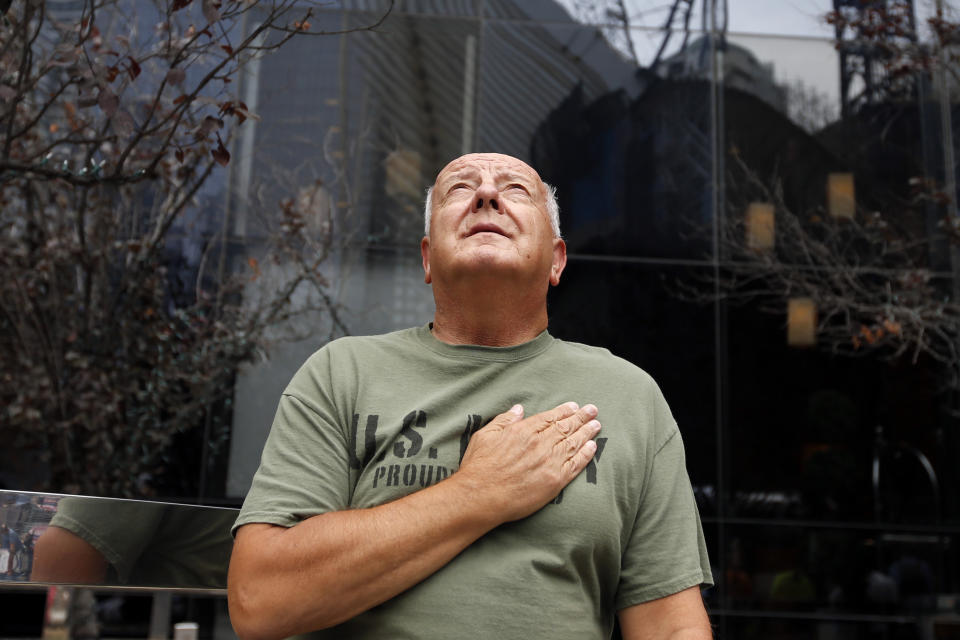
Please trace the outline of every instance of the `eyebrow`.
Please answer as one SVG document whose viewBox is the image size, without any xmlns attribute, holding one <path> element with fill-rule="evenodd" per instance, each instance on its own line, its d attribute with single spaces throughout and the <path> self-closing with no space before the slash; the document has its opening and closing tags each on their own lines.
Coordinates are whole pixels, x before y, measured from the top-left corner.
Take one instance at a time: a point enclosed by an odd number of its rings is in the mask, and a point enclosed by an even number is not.
<svg viewBox="0 0 960 640">
<path fill-rule="evenodd" d="M 478 170 L 474 168 L 465 167 L 467 168 L 460 169 L 447 175 L 442 177 L 438 182 L 438 185 L 444 185 L 450 182 L 467 178 L 474 177 L 478 174 Z"/>
<path fill-rule="evenodd" d="M 514 182 L 519 182 L 536 186 L 538 180 L 531 176 L 520 173 L 506 171 L 497 174 L 496 176 L 497 180 L 502 180 Z"/>
<path fill-rule="evenodd" d="M 496 181 L 501 182 L 506 181 L 515 182 L 519 182 L 536 186 L 538 181 L 536 178 L 512 171 L 502 171 L 495 175 Z M 439 185 L 445 185 L 450 182 L 464 179 L 475 178 L 479 172 L 476 168 L 469 167 L 465 167 L 449 174 L 441 179 Z"/>
</svg>

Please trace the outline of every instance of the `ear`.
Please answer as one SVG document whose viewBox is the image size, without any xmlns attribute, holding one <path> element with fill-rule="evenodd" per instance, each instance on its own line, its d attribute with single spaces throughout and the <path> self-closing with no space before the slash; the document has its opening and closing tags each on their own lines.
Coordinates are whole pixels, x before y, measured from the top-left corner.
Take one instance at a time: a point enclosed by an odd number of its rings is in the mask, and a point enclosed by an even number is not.
<svg viewBox="0 0 960 640">
<path fill-rule="evenodd" d="M 561 274 L 565 268 L 567 256 L 565 242 L 559 238 L 555 238 L 553 242 L 553 257 L 549 281 L 551 285 L 555 286 L 559 284 Z"/>
<path fill-rule="evenodd" d="M 429 241 L 429 237 L 425 236 L 422 239 L 420 244 L 423 268 L 424 270 L 424 282 L 430 285 L 432 281 L 430 268 Z"/>
</svg>

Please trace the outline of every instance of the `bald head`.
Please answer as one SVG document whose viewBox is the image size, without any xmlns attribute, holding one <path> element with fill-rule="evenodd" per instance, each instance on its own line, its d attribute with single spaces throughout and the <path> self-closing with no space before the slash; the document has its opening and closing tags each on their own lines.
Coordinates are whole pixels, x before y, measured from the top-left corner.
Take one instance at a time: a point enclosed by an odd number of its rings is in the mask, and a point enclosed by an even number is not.
<svg viewBox="0 0 960 640">
<path fill-rule="evenodd" d="M 538 187 L 536 199 L 549 218 L 554 237 L 560 238 L 559 217 L 559 208 L 554 187 L 542 181 L 538 173 L 531 167 L 519 159 L 507 155 L 495 153 L 476 153 L 464 155 L 453 160 L 440 171 L 434 184 L 426 192 L 424 219 L 425 219 L 424 234 L 429 237 L 433 204 L 433 192 L 443 182 L 469 176 L 473 170 L 493 171 L 502 176 L 519 175 L 532 179 Z"/>
</svg>

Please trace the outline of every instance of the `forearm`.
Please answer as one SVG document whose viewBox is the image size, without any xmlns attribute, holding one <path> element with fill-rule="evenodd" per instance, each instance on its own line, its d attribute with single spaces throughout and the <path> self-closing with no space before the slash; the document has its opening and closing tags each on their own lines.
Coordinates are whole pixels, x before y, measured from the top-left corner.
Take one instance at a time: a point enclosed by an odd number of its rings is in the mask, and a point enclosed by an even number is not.
<svg viewBox="0 0 960 640">
<path fill-rule="evenodd" d="M 699 587 L 691 587 L 675 594 L 630 607 L 619 612 L 619 618 L 623 640 L 709 640 L 713 637 L 710 622 L 703 604 Z"/>
<path fill-rule="evenodd" d="M 709 623 L 686 628 L 680 628 L 664 629 L 657 627 L 643 630 L 639 629 L 633 629 L 629 632 L 623 631 L 622 625 L 621 627 L 623 640 L 713 640 L 713 635 Z"/>
<path fill-rule="evenodd" d="M 289 529 L 252 524 L 240 529 L 234 549 L 228 584 L 231 618 L 240 637 L 263 639 L 278 638 L 335 625 L 391 598 L 436 572 L 474 541 L 501 522 L 494 509 L 477 507 L 469 498 L 474 495 L 468 479 L 456 473 L 447 480 L 393 502 L 373 508 L 332 512 L 310 518 Z M 248 537 L 248 527 L 270 527 Z"/>
<path fill-rule="evenodd" d="M 674 632 L 669 638 L 669 640 L 712 640 L 713 637 L 712 632 L 709 628 L 696 628 L 694 629 L 685 629 Z"/>
<path fill-rule="evenodd" d="M 34 551 L 31 580 L 41 582 L 69 582 L 85 584 L 99 584 L 104 581 L 108 567 L 107 561 L 100 552 L 84 540 L 66 529 L 51 525 L 37 541 Z"/>
</svg>

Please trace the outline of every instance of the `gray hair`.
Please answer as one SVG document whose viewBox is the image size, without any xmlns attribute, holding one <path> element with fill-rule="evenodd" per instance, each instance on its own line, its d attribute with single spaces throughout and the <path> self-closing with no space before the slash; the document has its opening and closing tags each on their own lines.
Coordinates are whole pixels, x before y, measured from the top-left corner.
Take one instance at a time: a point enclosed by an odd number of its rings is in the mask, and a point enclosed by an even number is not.
<svg viewBox="0 0 960 640">
<path fill-rule="evenodd" d="M 543 182 L 546 194 L 546 208 L 550 221 L 553 233 L 556 238 L 560 238 L 559 215 L 559 206 L 557 200 L 555 187 L 547 183 Z M 427 189 L 426 193 L 424 215 L 425 224 L 424 227 L 424 234 L 429 237 L 432 208 L 432 199 L 433 185 Z"/>
</svg>

